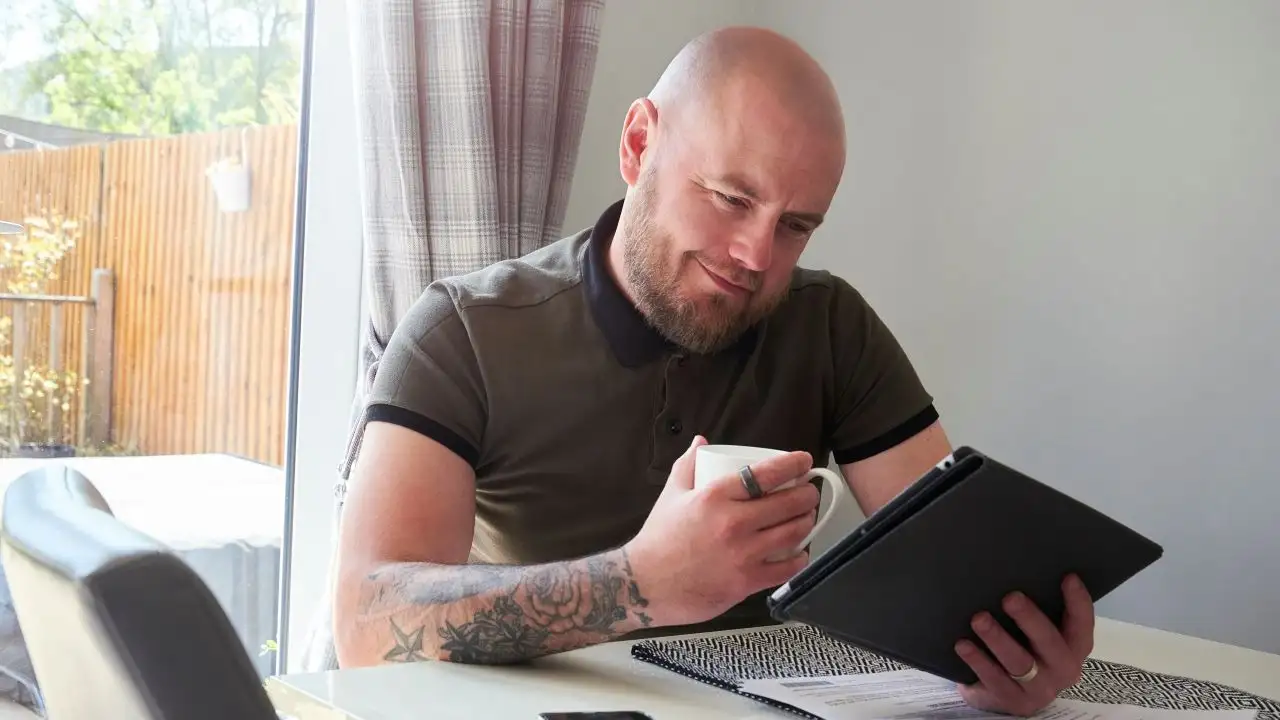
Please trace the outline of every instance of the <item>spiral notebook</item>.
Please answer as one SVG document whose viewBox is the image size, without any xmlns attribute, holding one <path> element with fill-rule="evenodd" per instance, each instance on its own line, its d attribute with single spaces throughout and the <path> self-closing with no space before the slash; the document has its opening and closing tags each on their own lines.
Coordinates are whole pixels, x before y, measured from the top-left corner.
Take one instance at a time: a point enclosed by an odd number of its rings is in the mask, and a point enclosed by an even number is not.
<svg viewBox="0 0 1280 720">
<path fill-rule="evenodd" d="M 786 625 L 775 628 L 699 638 L 641 640 L 632 646 L 633 657 L 710 685 L 801 716 L 818 720 L 823 718 L 790 705 L 741 690 L 743 680 L 811 677 L 884 672 L 908 669 L 906 665 L 829 637 L 808 625 Z M 1059 695 L 1063 699 L 1174 710 L 1256 710 L 1256 720 L 1280 720 L 1280 702 L 1217 683 L 1146 671 L 1135 667 L 1091 658 L 1085 662 L 1082 681 Z"/>
</svg>

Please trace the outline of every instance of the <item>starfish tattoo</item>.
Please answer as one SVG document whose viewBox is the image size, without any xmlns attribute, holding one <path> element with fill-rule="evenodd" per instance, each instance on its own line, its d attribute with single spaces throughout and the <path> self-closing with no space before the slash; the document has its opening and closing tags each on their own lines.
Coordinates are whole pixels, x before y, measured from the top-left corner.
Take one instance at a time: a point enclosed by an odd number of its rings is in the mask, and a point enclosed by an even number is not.
<svg viewBox="0 0 1280 720">
<path fill-rule="evenodd" d="M 391 628 L 397 645 L 384 656 L 385 660 L 395 662 L 404 662 L 421 661 L 426 659 L 422 653 L 423 649 L 423 628 L 419 627 L 414 633 L 407 633 L 398 626 L 395 621 L 391 620 Z"/>
</svg>

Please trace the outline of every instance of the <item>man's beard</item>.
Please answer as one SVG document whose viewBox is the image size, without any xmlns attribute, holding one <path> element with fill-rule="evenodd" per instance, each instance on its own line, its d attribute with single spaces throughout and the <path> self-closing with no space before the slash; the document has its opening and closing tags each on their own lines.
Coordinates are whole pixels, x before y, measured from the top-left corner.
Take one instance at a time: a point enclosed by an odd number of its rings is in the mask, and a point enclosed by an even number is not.
<svg viewBox="0 0 1280 720">
<path fill-rule="evenodd" d="M 675 266 L 671 265 L 673 239 L 657 226 L 653 218 L 654 190 L 651 177 L 641 177 L 631 200 L 631 223 L 624 239 L 623 255 L 626 266 L 626 278 L 639 310 L 653 328 L 671 342 L 691 352 L 710 354 L 730 346 L 751 327 L 771 313 L 786 295 L 786 288 L 770 296 L 762 294 L 760 274 L 726 266 L 700 253 L 687 252 L 680 255 Z M 754 289 L 744 303 L 721 294 L 687 297 L 682 293 L 681 278 L 687 272 L 703 272 L 693 265 L 699 262 L 728 279 Z"/>
</svg>

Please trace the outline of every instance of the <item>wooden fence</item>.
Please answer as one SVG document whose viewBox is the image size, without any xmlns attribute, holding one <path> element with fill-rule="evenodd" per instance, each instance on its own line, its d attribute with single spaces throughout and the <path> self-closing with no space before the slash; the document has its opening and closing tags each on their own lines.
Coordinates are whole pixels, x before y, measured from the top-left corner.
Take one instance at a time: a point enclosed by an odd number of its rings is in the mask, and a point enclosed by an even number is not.
<svg viewBox="0 0 1280 720">
<path fill-rule="evenodd" d="M 150 454 L 229 452 L 276 465 L 283 460 L 297 146 L 297 126 L 284 125 L 223 132 L 126 141 L 67 149 L 0 154 L 0 218 L 20 221 L 33 215 L 69 217 L 79 223 L 77 244 L 56 266 L 57 275 L 41 292 L 54 295 L 86 295 L 94 268 L 111 269 L 116 280 L 114 352 L 110 435 L 115 444 Z M 246 212 L 222 212 L 204 170 L 219 158 L 242 153 L 251 171 L 252 203 Z M 64 358 L 82 357 L 82 317 L 64 317 Z M 48 347 L 50 318 L 31 313 L 27 317 L 29 350 Z M 0 286 L 13 276 L 13 270 L 0 274 Z"/>
<path fill-rule="evenodd" d="M 8 349 L 12 362 L 7 396 L 0 401 L 6 405 L 5 430 L 18 436 L 16 425 L 31 424 L 26 439 L 38 443 L 57 445 L 73 439 L 99 446 L 110 442 L 112 393 L 114 370 L 114 277 L 110 270 L 94 270 L 89 296 L 75 296 L 0 293 L 0 302 L 9 304 L 10 334 Z M 68 339 L 65 319 L 68 310 L 83 312 L 80 333 L 82 353 L 76 364 L 81 370 L 73 383 L 77 392 L 67 393 L 61 382 L 69 364 L 63 353 Z M 28 377 L 28 361 L 37 357 L 36 376 L 54 383 L 52 392 L 49 387 L 38 388 L 20 380 Z M 50 321 L 33 329 L 28 319 L 30 313 L 46 310 Z M 26 346 L 31 337 L 46 336 L 47 344 L 33 352 Z M 39 392 L 34 398 L 23 395 L 29 389 Z"/>
</svg>

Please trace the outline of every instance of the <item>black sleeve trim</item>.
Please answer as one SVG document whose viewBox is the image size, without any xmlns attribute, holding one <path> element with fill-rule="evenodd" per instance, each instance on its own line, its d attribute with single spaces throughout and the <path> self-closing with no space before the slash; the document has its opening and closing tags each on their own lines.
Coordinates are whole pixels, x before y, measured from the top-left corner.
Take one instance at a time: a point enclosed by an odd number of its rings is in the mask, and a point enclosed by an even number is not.
<svg viewBox="0 0 1280 720">
<path fill-rule="evenodd" d="M 833 453 L 835 461 L 841 465 L 854 462 L 868 458 L 894 447 L 922 431 L 939 419 L 939 414 L 932 404 L 895 428 L 872 440 L 850 448 L 838 449 Z"/>
<path fill-rule="evenodd" d="M 398 425 L 419 433 L 441 444 L 459 456 L 473 468 L 477 466 L 480 452 L 473 445 L 449 428 L 416 412 L 388 404 L 373 404 L 368 407 L 365 417 L 366 422 L 378 421 Z"/>
</svg>

